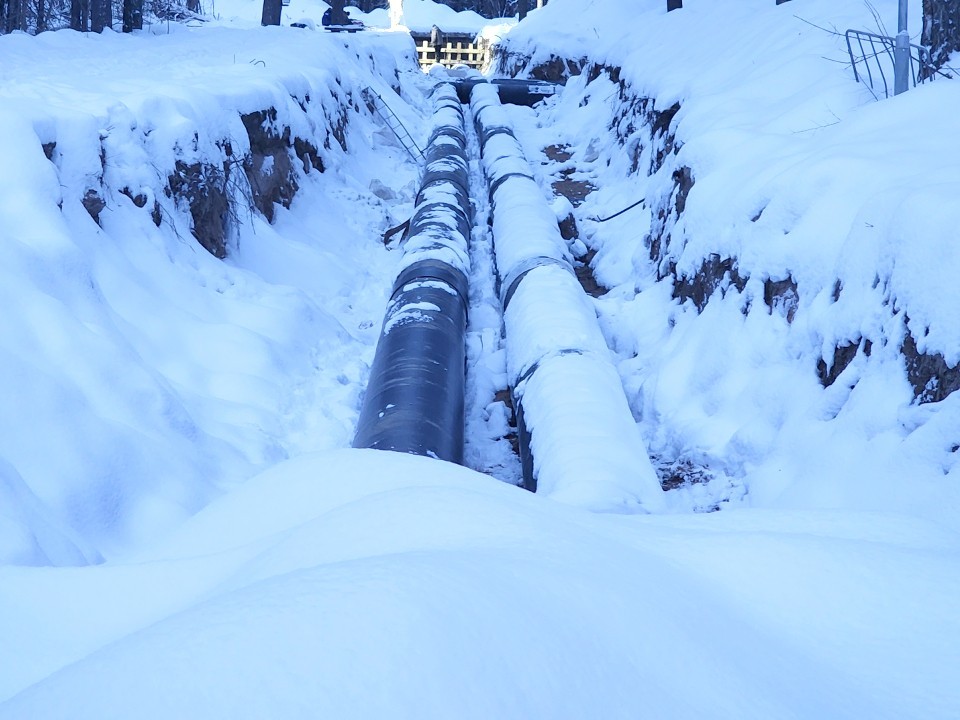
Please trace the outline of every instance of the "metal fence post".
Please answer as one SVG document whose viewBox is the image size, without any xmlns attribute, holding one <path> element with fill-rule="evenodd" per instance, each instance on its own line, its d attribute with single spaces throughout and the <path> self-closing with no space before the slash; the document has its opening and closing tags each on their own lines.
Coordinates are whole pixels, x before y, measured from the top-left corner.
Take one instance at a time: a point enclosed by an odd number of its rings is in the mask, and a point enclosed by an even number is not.
<svg viewBox="0 0 960 720">
<path fill-rule="evenodd" d="M 908 0 L 899 0 L 898 34 L 896 40 L 894 53 L 895 57 L 894 68 L 894 94 L 898 95 L 908 90 L 910 70 L 910 45 L 909 34 L 907 30 L 908 12 Z"/>
</svg>

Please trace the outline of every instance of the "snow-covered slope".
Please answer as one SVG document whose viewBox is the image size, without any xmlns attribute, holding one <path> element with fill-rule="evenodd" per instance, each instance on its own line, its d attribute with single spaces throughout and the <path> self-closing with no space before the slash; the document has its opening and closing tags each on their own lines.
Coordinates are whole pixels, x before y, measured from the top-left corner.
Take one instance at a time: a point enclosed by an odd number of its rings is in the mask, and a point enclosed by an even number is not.
<svg viewBox="0 0 960 720">
<path fill-rule="evenodd" d="M 960 397 L 950 394 L 960 379 L 960 328 L 955 311 L 960 256 L 956 243 L 960 143 L 951 119 L 960 109 L 960 84 L 943 79 L 879 103 L 852 76 L 843 39 L 828 28 L 877 28 L 867 4 L 856 2 L 687 2 L 682 10 L 666 14 L 664 3 L 649 1 L 625 18 L 617 2 L 558 0 L 510 33 L 505 49 L 529 71 L 554 55 L 590 63 L 532 124 L 526 142 L 533 153 L 550 144 L 566 144 L 573 157 L 552 171 L 568 170 L 599 187 L 576 212 L 587 243 L 599 251 L 591 266 L 600 281 L 614 290 L 597 303 L 652 450 L 665 466 L 718 476 L 713 499 L 745 497 L 751 506 L 897 508 L 950 521 L 960 508 L 957 457 Z M 874 3 L 882 18 L 896 22 L 896 2 Z M 636 202 L 641 205 L 606 223 L 595 222 Z"/>
<path fill-rule="evenodd" d="M 413 66 L 412 45 L 399 34 L 354 40 L 349 51 L 331 36 L 288 28 L 260 31 L 216 29 L 159 36 L 85 36 L 70 32 L 2 37 L 6 81 L 0 89 L 0 118 L 8 169 L 0 175 L 0 210 L 3 314 L 0 352 L 7 394 L 0 420 L 0 478 L 5 516 L 0 557 L 13 562 L 64 564 L 91 560 L 192 514 L 227 486 L 302 448 L 339 447 L 348 441 L 392 263 L 377 242 L 380 229 L 395 223 L 382 197 L 411 196 L 416 170 L 395 143 L 390 145 L 358 97 L 368 83 L 389 96 L 398 61 Z M 247 208 L 252 189 L 241 165 L 252 150 L 241 115 L 274 110 L 274 127 L 319 145 L 314 158 L 327 172 L 289 168 L 301 190 L 290 212 L 278 206 L 273 227 Z M 210 185 L 221 191 L 204 221 L 223 228 L 230 259 L 225 264 L 207 252 L 191 237 L 193 198 L 208 198 Z M 345 121 L 349 154 L 336 141 Z"/>
</svg>

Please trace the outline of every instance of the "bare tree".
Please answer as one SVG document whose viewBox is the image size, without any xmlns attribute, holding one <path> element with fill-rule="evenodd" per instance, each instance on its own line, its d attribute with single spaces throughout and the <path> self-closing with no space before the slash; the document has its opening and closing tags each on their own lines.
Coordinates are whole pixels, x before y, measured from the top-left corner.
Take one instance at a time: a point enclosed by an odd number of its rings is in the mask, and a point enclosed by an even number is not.
<svg viewBox="0 0 960 720">
<path fill-rule="evenodd" d="M 481 5 L 482 11 L 477 11 L 482 15 L 489 18 L 509 17 L 516 13 L 517 9 L 517 5 L 516 0 L 485 0 Z"/>
</svg>

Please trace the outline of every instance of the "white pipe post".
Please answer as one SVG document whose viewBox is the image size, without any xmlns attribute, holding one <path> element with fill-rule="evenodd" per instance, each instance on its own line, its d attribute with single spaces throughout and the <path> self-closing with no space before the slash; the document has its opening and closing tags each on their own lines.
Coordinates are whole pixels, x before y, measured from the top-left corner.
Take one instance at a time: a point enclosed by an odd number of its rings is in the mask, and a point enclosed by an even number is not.
<svg viewBox="0 0 960 720">
<path fill-rule="evenodd" d="M 908 22 L 908 0 L 899 0 L 898 34 L 896 40 L 894 54 L 894 94 L 898 95 L 908 90 L 910 70 L 910 42 L 907 28 Z"/>
</svg>

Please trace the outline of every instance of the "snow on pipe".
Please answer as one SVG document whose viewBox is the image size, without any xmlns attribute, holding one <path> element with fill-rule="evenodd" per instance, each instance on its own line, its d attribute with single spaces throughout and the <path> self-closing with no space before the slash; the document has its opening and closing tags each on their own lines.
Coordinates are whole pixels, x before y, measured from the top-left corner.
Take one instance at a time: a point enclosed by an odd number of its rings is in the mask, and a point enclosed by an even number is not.
<svg viewBox="0 0 960 720">
<path fill-rule="evenodd" d="M 472 91 L 471 107 L 481 146 L 483 167 L 490 188 L 495 254 L 504 319 L 508 373 L 517 417 L 525 487 L 559 500 L 601 511 L 653 511 L 663 506 L 663 493 L 631 413 L 594 310 L 574 274 L 568 247 L 560 234 L 557 221 L 536 182 L 493 86 L 478 84 Z"/>
<path fill-rule="evenodd" d="M 402 244 L 401 270 L 394 282 L 363 403 L 353 446 L 398 451 L 462 463 L 464 442 L 465 346 L 469 269 L 468 242 L 471 224 L 462 108 L 451 85 L 440 85 L 434 91 L 433 131 L 425 153 L 425 165 L 414 213 Z"/>
</svg>

